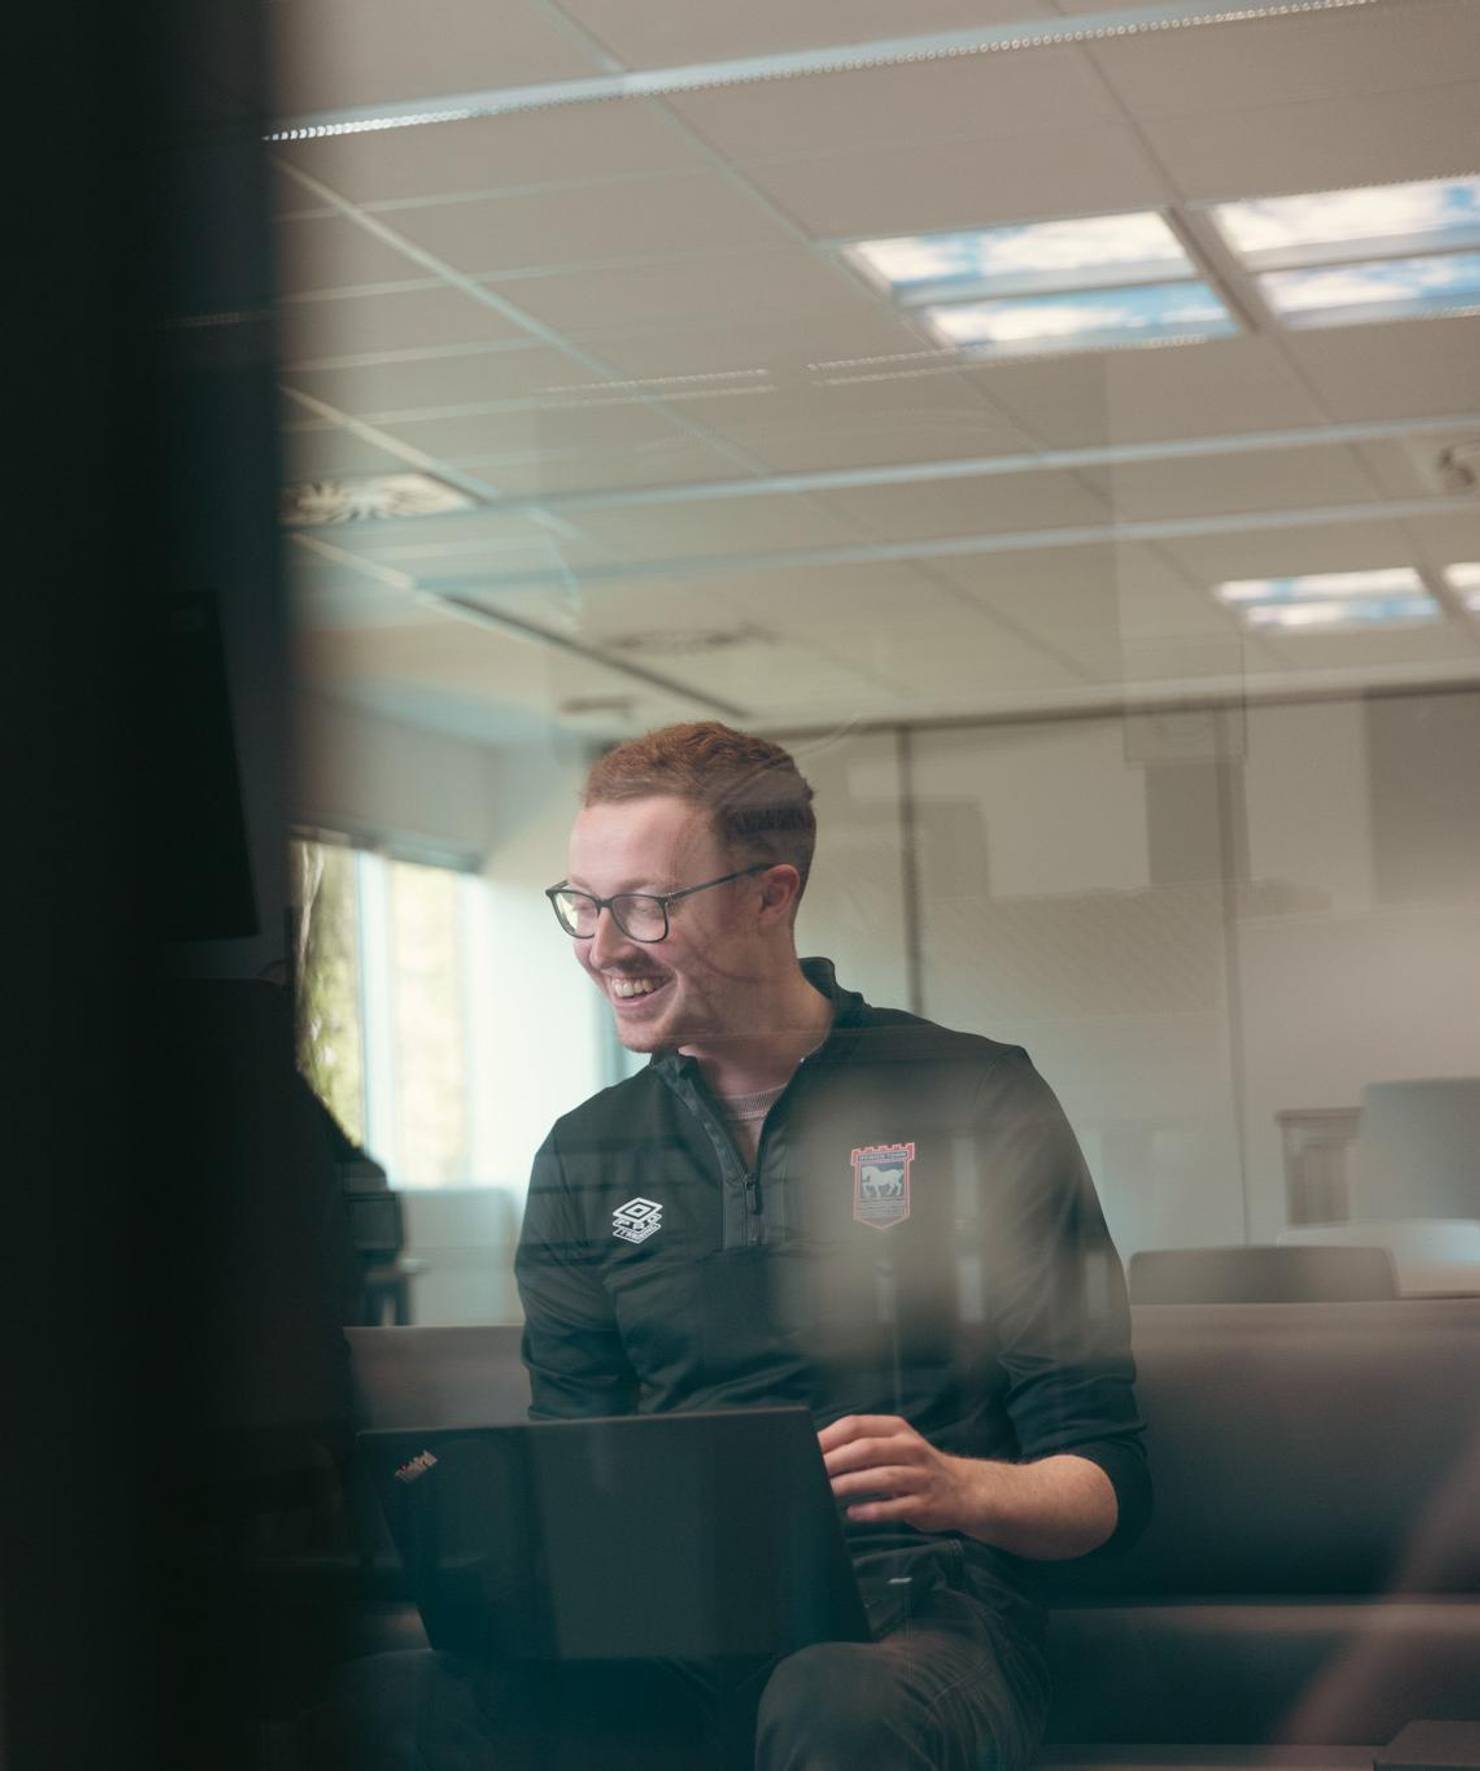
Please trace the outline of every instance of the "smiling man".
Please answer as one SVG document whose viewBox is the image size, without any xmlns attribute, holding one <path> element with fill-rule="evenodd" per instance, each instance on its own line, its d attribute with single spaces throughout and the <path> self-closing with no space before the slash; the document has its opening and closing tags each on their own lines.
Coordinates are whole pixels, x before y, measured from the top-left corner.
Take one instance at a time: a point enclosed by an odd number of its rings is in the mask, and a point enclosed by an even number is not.
<svg viewBox="0 0 1480 1771">
<path fill-rule="evenodd" d="M 810 1646 L 754 1677 L 750 1705 L 730 1703 L 762 1769 L 1023 1766 L 1039 1740 L 1047 1698 L 1039 1611 L 1022 1589 L 1020 1559 L 1068 1559 L 1135 1536 L 1150 1507 L 1121 1270 L 1078 1147 L 1055 1099 L 1021 1049 L 865 1003 L 822 959 L 798 960 L 793 933 L 817 834 L 810 789 L 781 747 L 711 722 L 669 727 L 615 748 L 592 767 L 572 834 L 567 877 L 548 894 L 576 958 L 610 1005 L 623 1045 L 651 1057 L 642 1071 L 559 1120 L 537 1157 L 517 1264 L 536 1419 L 803 1402 L 814 1413 L 875 1640 Z"/>
</svg>

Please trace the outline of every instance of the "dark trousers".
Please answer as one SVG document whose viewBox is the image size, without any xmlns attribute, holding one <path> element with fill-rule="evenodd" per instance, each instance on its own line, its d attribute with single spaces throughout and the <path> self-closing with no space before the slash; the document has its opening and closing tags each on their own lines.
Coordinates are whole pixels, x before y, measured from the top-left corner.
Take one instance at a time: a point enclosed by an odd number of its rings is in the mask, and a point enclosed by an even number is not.
<svg viewBox="0 0 1480 1771">
<path fill-rule="evenodd" d="M 299 1735 L 298 1762 L 308 1771 L 744 1771 L 988 1771 L 1024 1771 L 1042 1738 L 1048 1683 L 1040 1652 L 997 1607 L 966 1591 L 944 1588 L 929 1594 L 914 1614 L 872 1642 L 815 1644 L 776 1661 L 701 1666 L 651 1662 L 549 1667 L 478 1667 L 430 1651 L 374 1656 L 349 1667 L 334 1699 L 309 1717 Z"/>
</svg>

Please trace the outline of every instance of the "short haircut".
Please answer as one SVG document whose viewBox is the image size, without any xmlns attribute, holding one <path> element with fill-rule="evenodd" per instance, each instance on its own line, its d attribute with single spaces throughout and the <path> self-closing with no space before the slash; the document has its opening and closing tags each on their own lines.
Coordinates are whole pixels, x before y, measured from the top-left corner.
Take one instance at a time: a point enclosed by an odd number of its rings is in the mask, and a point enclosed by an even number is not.
<svg viewBox="0 0 1480 1771">
<path fill-rule="evenodd" d="M 792 864 L 806 887 L 817 837 L 812 790 L 788 752 L 773 742 L 712 721 L 668 725 L 620 744 L 603 754 L 590 768 L 582 793 L 583 807 L 664 795 L 683 799 L 708 810 L 716 836 L 738 860 Z"/>
</svg>

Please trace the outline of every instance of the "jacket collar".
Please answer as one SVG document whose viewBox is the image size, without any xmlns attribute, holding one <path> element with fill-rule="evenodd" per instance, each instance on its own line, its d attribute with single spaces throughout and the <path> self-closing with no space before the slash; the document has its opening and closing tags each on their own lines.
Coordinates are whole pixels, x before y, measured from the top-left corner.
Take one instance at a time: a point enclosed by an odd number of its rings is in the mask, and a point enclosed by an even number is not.
<svg viewBox="0 0 1480 1771">
<path fill-rule="evenodd" d="M 826 1050 L 838 1030 L 858 1025 L 868 1006 L 862 994 L 840 985 L 833 962 L 824 956 L 802 958 L 799 963 L 805 977 L 833 1006 L 834 1015 L 832 1028 L 822 1049 Z M 649 1066 L 670 1079 L 675 1078 L 686 1070 L 693 1061 L 685 1057 L 675 1048 L 666 1048 L 653 1054 Z"/>
</svg>

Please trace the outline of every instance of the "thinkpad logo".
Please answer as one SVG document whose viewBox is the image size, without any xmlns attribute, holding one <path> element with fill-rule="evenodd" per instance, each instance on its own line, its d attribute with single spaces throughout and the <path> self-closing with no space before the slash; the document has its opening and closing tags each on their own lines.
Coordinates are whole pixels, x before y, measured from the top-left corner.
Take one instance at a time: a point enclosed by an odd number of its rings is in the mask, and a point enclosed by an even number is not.
<svg viewBox="0 0 1480 1771">
<path fill-rule="evenodd" d="M 430 1450 L 424 1450 L 396 1469 L 394 1473 L 397 1480 L 408 1484 L 424 1475 L 437 1464 L 438 1460 Z"/>
<path fill-rule="evenodd" d="M 634 1244 L 643 1242 L 662 1227 L 662 1206 L 657 1202 L 641 1197 L 636 1197 L 619 1207 L 613 1214 L 613 1233 L 615 1237 Z"/>
</svg>

